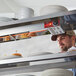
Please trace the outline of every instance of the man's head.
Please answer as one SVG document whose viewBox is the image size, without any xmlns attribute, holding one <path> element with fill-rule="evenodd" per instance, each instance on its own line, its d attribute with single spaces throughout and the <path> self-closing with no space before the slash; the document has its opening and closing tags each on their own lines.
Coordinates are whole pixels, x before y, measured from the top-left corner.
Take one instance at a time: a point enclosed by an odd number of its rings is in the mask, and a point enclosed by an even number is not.
<svg viewBox="0 0 76 76">
<path fill-rule="evenodd" d="M 50 38 L 54 41 L 56 41 L 57 40 L 59 44 L 59 48 L 60 47 L 62 52 L 66 52 L 70 47 L 75 46 L 75 35 L 74 31 L 70 30 L 72 31 L 66 31 L 64 34 L 54 35 Z"/>
</svg>

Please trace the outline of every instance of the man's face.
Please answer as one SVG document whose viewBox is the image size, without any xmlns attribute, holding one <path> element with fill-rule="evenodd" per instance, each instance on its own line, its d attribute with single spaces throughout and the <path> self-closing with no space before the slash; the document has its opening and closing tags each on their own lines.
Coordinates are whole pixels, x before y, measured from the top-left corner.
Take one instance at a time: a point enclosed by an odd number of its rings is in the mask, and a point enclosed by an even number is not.
<svg viewBox="0 0 76 76">
<path fill-rule="evenodd" d="M 64 52 L 68 51 L 69 48 L 72 47 L 72 38 L 70 36 L 66 35 L 58 35 L 57 38 L 58 44 L 59 42 L 59 47 L 60 47 L 62 52 Z"/>
</svg>

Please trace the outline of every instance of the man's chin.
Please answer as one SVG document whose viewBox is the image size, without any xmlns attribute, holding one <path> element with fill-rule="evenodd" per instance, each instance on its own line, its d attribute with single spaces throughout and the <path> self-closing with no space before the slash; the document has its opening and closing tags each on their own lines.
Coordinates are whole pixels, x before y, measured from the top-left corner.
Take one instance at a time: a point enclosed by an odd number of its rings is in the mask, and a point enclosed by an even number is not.
<svg viewBox="0 0 76 76">
<path fill-rule="evenodd" d="M 61 51 L 64 51 L 65 52 L 69 50 L 65 47 L 61 47 Z"/>
</svg>

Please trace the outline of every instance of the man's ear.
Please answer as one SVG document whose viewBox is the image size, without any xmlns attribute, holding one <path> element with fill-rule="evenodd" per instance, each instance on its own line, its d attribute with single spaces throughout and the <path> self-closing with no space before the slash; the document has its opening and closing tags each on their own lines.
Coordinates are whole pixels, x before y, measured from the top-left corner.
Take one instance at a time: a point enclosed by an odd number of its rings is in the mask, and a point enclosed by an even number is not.
<svg viewBox="0 0 76 76">
<path fill-rule="evenodd" d="M 75 46 L 75 36 L 70 37 L 72 38 L 72 45 Z"/>
</svg>

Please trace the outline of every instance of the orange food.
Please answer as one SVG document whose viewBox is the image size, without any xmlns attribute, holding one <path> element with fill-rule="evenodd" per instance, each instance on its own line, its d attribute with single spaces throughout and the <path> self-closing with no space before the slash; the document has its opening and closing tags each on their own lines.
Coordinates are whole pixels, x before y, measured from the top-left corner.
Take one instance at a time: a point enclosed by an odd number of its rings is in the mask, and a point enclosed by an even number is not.
<svg viewBox="0 0 76 76">
<path fill-rule="evenodd" d="M 11 54 L 17 56 L 23 56 L 19 53 L 13 53 L 15 54 Z"/>
</svg>

